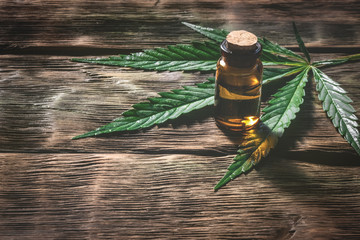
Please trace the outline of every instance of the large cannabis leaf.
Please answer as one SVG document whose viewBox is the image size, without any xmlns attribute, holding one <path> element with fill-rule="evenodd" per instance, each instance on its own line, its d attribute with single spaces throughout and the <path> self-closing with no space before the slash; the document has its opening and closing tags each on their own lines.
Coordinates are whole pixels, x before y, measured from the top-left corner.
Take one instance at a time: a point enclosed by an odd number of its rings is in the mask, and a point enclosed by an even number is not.
<svg viewBox="0 0 360 240">
<path fill-rule="evenodd" d="M 311 58 L 307 49 L 297 29 L 295 24 L 293 24 L 295 35 L 300 49 L 304 54 L 306 58 L 299 62 L 302 67 L 295 67 L 291 69 L 268 69 L 264 72 L 264 76 L 268 76 L 268 80 L 274 80 L 287 75 L 287 73 L 303 71 L 289 82 L 275 94 L 273 99 L 269 101 L 269 105 L 263 109 L 264 115 L 261 116 L 262 126 L 253 134 L 248 134 L 243 144 L 239 146 L 238 155 L 234 158 L 234 162 L 229 166 L 228 171 L 215 187 L 215 191 L 242 174 L 250 171 L 263 158 L 268 154 L 271 148 L 274 148 L 277 143 L 278 137 L 281 137 L 284 131 L 295 117 L 295 114 L 300 110 L 299 106 L 303 102 L 304 88 L 308 78 L 308 72 L 311 67 L 317 84 L 316 88 L 319 93 L 319 98 L 323 103 L 323 107 L 340 133 L 351 145 L 360 156 L 360 138 L 358 128 L 357 117 L 354 115 L 355 109 L 349 104 L 353 101 L 345 95 L 346 91 L 341 88 L 338 83 L 332 80 L 318 69 L 314 66 L 326 66 L 344 63 L 347 61 L 360 59 L 358 54 L 327 61 L 318 61 L 311 65 Z M 302 57 L 282 49 L 281 48 L 278 52 L 289 57 L 297 58 L 297 56 Z M 274 49 L 270 54 L 275 54 L 278 48 L 276 45 L 267 49 Z M 269 74 L 274 72 L 278 73 L 269 78 Z M 266 44 L 266 38 L 263 44 Z M 273 45 L 271 42 L 267 45 Z"/>
<path fill-rule="evenodd" d="M 228 32 L 224 30 L 217 30 L 184 23 L 185 24 L 202 32 L 216 40 L 211 42 L 206 41 L 202 43 L 196 41 L 191 45 L 182 45 L 182 44 L 135 53 L 127 56 L 116 56 L 107 58 L 93 59 L 71 59 L 74 61 L 108 65 L 127 66 L 141 69 L 162 71 L 167 70 L 171 71 L 186 70 L 204 71 L 216 69 L 216 63 L 220 55 L 220 50 L 218 42 L 221 42 L 226 36 Z M 73 138 L 76 139 L 108 133 L 134 130 L 151 127 L 177 117 L 182 114 L 213 104 L 214 86 L 205 83 L 195 86 L 186 86 L 181 90 L 173 90 L 172 93 L 158 93 L 162 98 L 150 98 L 149 102 L 145 102 L 133 105 L 133 109 L 123 113 L 122 116 L 110 123 L 97 129 Z M 267 40 L 263 38 L 262 42 L 264 51 L 268 52 L 266 61 L 268 65 L 280 64 L 291 67 L 279 69 L 273 68 L 264 69 L 264 73 L 263 84 L 265 85 L 274 80 L 280 79 L 286 76 L 290 76 L 301 71 L 304 63 L 300 56 L 291 51 Z M 202 87 L 207 85 L 206 94 Z M 302 61 L 298 62 L 299 56 Z"/>
<path fill-rule="evenodd" d="M 308 79 L 309 70 L 312 69 L 320 99 L 323 103 L 323 107 L 340 133 L 360 155 L 358 123 L 353 108 L 350 104 L 351 100 L 340 86 L 317 68 L 341 64 L 350 61 L 360 59 L 360 54 L 356 54 L 329 60 L 319 61 L 312 63 L 310 55 L 294 23 L 293 25 L 296 39 L 305 58 L 294 52 L 264 38 L 258 40 L 263 46 L 262 62 L 266 67 L 263 74 L 263 85 L 267 84 L 285 77 L 294 76 L 288 83 L 277 92 L 269 102 L 268 106 L 263 109 L 262 121 L 258 128 L 245 133 L 243 141 L 233 162 L 225 175 L 215 187 L 215 191 L 242 173 L 249 172 L 257 163 L 269 153 L 270 149 L 274 147 L 284 131 L 295 117 L 303 100 L 305 86 Z M 216 69 L 216 62 L 220 55 L 219 43 L 223 41 L 228 33 L 228 31 L 202 27 L 188 23 L 183 23 L 187 26 L 207 37 L 212 41 L 194 42 L 190 45 L 179 44 L 165 48 L 158 48 L 137 53 L 126 56 L 122 55 L 107 58 L 93 59 L 73 59 L 73 61 L 110 65 L 131 67 L 140 69 L 162 71 L 211 71 Z M 149 127 L 153 125 L 162 123 L 169 119 L 173 119 L 183 114 L 206 106 L 213 105 L 214 83 L 213 77 L 209 81 L 195 86 L 188 86 L 169 92 L 158 93 L 161 97 L 147 99 L 150 101 L 133 105 L 133 109 L 123 113 L 121 117 L 106 125 L 88 133 L 75 137 L 75 139 L 118 131 L 126 131 Z M 276 65 L 282 65 L 282 68 L 275 68 Z"/>
</svg>

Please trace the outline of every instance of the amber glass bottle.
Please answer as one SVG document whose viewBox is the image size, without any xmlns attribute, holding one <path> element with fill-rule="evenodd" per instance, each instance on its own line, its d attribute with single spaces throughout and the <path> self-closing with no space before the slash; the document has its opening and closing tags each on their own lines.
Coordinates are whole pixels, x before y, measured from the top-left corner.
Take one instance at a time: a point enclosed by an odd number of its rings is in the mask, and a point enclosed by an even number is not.
<svg viewBox="0 0 360 240">
<path fill-rule="evenodd" d="M 222 55 L 217 64 L 215 92 L 215 121 L 220 128 L 232 131 L 242 131 L 255 127 L 259 121 L 263 66 L 259 58 L 260 57 L 262 48 L 255 35 L 249 32 L 241 30 L 231 32 L 221 44 L 221 53 Z"/>
</svg>

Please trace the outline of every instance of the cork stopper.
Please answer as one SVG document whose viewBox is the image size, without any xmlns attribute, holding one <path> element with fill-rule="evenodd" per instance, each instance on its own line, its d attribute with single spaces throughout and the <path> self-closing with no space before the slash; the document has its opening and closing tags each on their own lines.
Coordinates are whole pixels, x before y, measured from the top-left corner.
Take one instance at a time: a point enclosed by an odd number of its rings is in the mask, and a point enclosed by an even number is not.
<svg viewBox="0 0 360 240">
<path fill-rule="evenodd" d="M 226 38 L 227 45 L 226 47 L 231 51 L 242 51 L 253 50 L 257 48 L 256 44 L 258 40 L 256 36 L 253 34 L 244 30 L 240 30 L 238 31 L 233 31 L 228 34 Z"/>
</svg>

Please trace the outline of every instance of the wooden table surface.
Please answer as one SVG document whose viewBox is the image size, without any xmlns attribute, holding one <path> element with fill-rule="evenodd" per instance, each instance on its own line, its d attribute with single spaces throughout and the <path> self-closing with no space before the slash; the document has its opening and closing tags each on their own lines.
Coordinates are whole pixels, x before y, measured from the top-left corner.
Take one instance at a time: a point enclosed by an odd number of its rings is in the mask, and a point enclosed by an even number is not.
<svg viewBox="0 0 360 240">
<path fill-rule="evenodd" d="M 344 139 L 337 133 L 325 115 L 311 82 L 306 90 L 306 98 L 297 117 L 280 141 L 278 145 L 256 170 L 233 181 L 216 193 L 212 188 L 223 175 L 237 152 L 236 141 L 224 135 L 215 125 L 209 108 L 188 115 L 148 130 L 72 141 L 72 137 L 107 123 L 135 104 L 161 92 L 204 81 L 212 73 L 155 72 L 69 62 L 73 56 L 89 57 L 122 54 L 178 43 L 189 43 L 193 40 L 205 40 L 202 36 L 181 24 L 182 21 L 228 30 L 245 29 L 286 46 L 295 47 L 296 41 L 292 32 L 291 21 L 295 21 L 314 59 L 332 58 L 360 52 L 360 1 L 354 1 L 251 1 L 180 1 L 170 0 L 144 1 L 88 1 L 82 0 L 62 1 L 50 0 L 18 1 L 4 0 L 0 5 L 0 239 L 300 239 L 360 239 L 360 158 Z M 331 77 L 340 83 L 354 101 L 353 105 L 360 117 L 359 61 L 323 70 Z"/>
</svg>

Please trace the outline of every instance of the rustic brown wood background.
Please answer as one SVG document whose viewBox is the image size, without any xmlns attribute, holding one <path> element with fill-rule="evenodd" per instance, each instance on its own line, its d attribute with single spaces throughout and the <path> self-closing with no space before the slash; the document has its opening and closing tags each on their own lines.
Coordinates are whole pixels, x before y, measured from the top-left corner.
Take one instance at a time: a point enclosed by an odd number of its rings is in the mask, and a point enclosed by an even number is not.
<svg viewBox="0 0 360 240">
<path fill-rule="evenodd" d="M 75 63 L 68 60 L 75 56 L 85 57 L 124 54 L 144 49 L 205 39 L 183 25 L 182 21 L 230 30 L 245 29 L 289 47 L 295 47 L 296 43 L 291 27 L 291 21 L 295 21 L 314 59 L 332 58 L 348 54 L 360 52 L 360 2 L 355 0 L 329 1 L 212 1 L 180 1 L 170 0 L 144 1 L 26 0 L 20 1 L 2 0 L 0 7 L 0 239 L 290 239 L 360 239 L 360 158 L 333 128 L 323 112 L 312 83 L 307 89 L 306 100 L 300 113 L 278 145 L 256 170 L 245 176 L 240 177 L 214 194 L 213 186 L 222 177 L 236 152 L 236 139 L 225 136 L 215 125 L 209 108 L 145 131 L 72 141 L 71 137 L 93 129 L 112 120 L 133 104 L 164 91 L 204 81 L 211 73 L 150 72 L 114 67 Z M 354 102 L 353 107 L 360 112 L 360 62 L 325 69 L 327 74 L 342 84 Z"/>
</svg>

